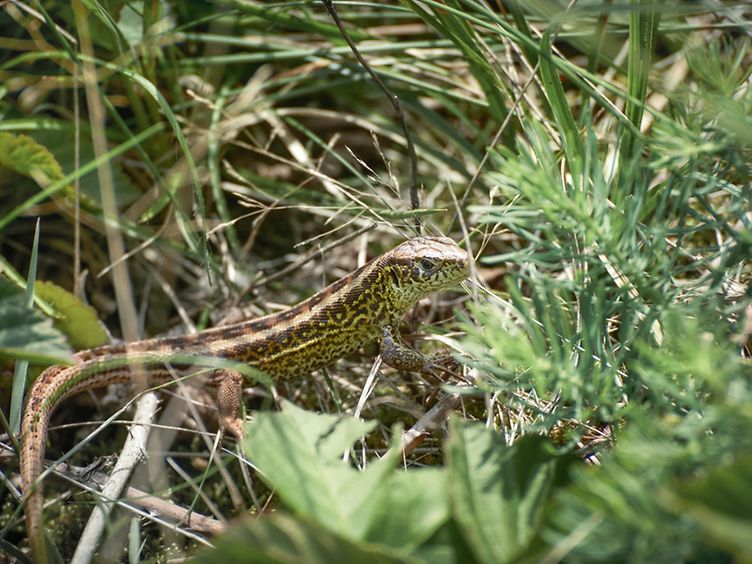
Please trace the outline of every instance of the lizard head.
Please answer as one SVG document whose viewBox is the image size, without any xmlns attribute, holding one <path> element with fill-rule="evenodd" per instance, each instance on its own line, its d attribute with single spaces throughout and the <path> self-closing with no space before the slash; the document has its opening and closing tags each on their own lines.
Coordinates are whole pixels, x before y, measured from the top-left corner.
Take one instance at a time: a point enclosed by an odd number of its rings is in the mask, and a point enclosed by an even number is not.
<svg viewBox="0 0 752 564">
<path fill-rule="evenodd" d="M 400 305 L 407 310 L 419 300 L 433 292 L 456 285 L 468 276 L 468 253 L 462 249 L 451 239 L 444 237 L 416 237 L 401 244 L 383 256 L 384 265 L 389 272 L 395 294 L 399 297 Z"/>
</svg>

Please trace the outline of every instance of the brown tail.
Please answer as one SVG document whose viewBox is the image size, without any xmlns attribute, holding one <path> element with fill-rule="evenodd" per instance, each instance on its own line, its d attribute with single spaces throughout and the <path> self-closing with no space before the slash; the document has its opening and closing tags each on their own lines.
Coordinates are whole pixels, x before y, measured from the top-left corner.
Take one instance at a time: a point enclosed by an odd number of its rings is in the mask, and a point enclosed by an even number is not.
<svg viewBox="0 0 752 564">
<path fill-rule="evenodd" d="M 47 560 L 44 532 L 41 528 L 44 498 L 42 484 L 38 479 L 42 472 L 46 437 L 51 413 L 56 403 L 55 398 L 47 392 L 59 389 L 60 375 L 71 367 L 53 366 L 42 373 L 29 391 L 22 422 L 20 465 L 25 508 L 26 526 L 28 541 L 32 550 L 33 561 L 46 564 Z"/>
</svg>

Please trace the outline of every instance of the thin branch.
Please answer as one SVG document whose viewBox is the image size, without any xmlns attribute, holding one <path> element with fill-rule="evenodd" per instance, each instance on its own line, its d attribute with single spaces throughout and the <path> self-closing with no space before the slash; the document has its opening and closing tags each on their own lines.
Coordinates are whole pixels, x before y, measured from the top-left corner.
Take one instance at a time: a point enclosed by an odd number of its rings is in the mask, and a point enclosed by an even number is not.
<svg viewBox="0 0 752 564">
<path fill-rule="evenodd" d="M 460 406 L 462 402 L 462 397 L 457 394 L 449 394 L 440 400 L 422 417 L 409 430 L 404 432 L 401 441 L 401 447 L 403 456 L 407 456 L 429 436 L 433 430 L 440 428 L 446 421 L 456 408 Z"/>
<path fill-rule="evenodd" d="M 75 553 L 71 562 L 81 564 L 89 563 L 94 555 L 100 538 L 104 530 L 107 519 L 114 506 L 113 502 L 105 500 L 117 499 L 125 487 L 133 469 L 142 459 L 146 450 L 146 443 L 151 430 L 151 424 L 158 405 L 157 393 L 147 393 L 138 401 L 136 413 L 134 417 L 134 425 L 130 428 L 129 433 L 121 454 L 107 482 L 102 488 L 100 500 L 92 514 L 79 540 Z"/>
</svg>

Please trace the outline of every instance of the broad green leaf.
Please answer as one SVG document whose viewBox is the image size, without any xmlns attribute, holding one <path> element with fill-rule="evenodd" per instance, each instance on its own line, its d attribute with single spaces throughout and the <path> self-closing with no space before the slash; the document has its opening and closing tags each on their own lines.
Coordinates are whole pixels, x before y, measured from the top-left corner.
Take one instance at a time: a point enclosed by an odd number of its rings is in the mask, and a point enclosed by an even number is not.
<svg viewBox="0 0 752 564">
<path fill-rule="evenodd" d="M 351 447 L 354 442 L 374 429 L 376 422 L 368 422 L 353 418 L 326 414 L 317 414 L 303 410 L 291 403 L 286 403 L 284 407 L 284 415 L 278 413 L 260 414 L 265 416 L 270 414 L 276 423 L 280 424 L 278 428 L 287 432 L 299 432 L 301 437 L 311 449 L 315 449 L 316 453 L 324 463 L 340 463 L 343 453 Z"/>
<path fill-rule="evenodd" d="M 430 538 L 409 553 L 424 562 L 432 564 L 449 564 L 464 563 L 471 564 L 477 561 L 455 519 L 449 517 L 435 532 Z M 432 492 L 436 495 L 443 497 L 447 494 L 446 489 L 442 492 Z"/>
<path fill-rule="evenodd" d="M 453 542 L 434 544 L 432 539 L 450 520 L 445 471 L 434 469 L 400 471 L 395 468 L 397 450 L 393 449 L 388 455 L 359 472 L 342 460 L 342 456 L 355 440 L 372 429 L 374 425 L 351 418 L 313 414 L 285 403 L 283 413 L 259 414 L 257 421 L 248 427 L 246 448 L 251 459 L 287 505 L 299 514 L 344 537 L 389 546 L 403 554 L 416 551 L 431 551 L 435 558 L 440 552 L 450 561 L 454 561 L 455 551 Z"/>
<path fill-rule="evenodd" d="M 54 320 L 55 327 L 67 336 L 70 344 L 75 350 L 89 349 L 107 342 L 107 335 L 100 322 L 94 309 L 66 290 L 50 281 L 37 281 L 35 285 L 35 293 L 42 299 L 53 306 L 60 317 Z"/>
<path fill-rule="evenodd" d="M 67 363 L 71 361 L 70 350 L 62 334 L 52 327 L 52 321 L 43 317 L 37 312 L 26 307 L 24 294 L 20 292 L 13 286 L 4 281 L 0 280 L 0 357 L 4 357 L 19 360 L 27 360 L 32 363 L 44 364 Z"/>
<path fill-rule="evenodd" d="M 78 155 L 76 155 L 76 148 L 72 133 L 67 131 L 37 131 L 32 134 L 35 141 L 48 148 L 64 173 L 80 170 L 81 166 L 92 161 L 96 158 L 90 136 L 82 132 L 78 141 Z M 80 202 L 82 207 L 96 213 L 101 210 L 101 192 L 97 174 L 93 170 L 87 174 L 80 175 L 78 179 L 78 186 Z M 120 166 L 111 166 L 117 201 L 120 206 L 127 206 L 139 197 L 140 192 L 133 184 Z M 74 187 L 70 186 L 64 192 L 65 196 L 73 199 L 75 195 Z"/>
<path fill-rule="evenodd" d="M 365 562 L 379 564 L 394 564 L 414 561 L 389 552 L 385 548 L 353 541 L 338 535 L 314 523 L 278 513 L 271 516 L 255 520 L 247 519 L 230 529 L 217 540 L 216 548 L 206 550 L 198 554 L 193 561 L 199 564 L 212 564 L 219 562 L 274 563 L 328 564 L 335 562 Z"/>
<path fill-rule="evenodd" d="M 560 479 L 563 462 L 568 459 L 555 454 L 547 441 L 539 436 L 527 436 L 511 447 L 505 446 L 501 435 L 479 424 L 461 423 L 454 420 L 446 450 L 449 471 L 448 482 L 452 511 L 455 518 L 479 561 L 489 563 L 513 562 L 535 536 L 552 486 Z"/>
<path fill-rule="evenodd" d="M 373 429 L 375 425 L 352 418 L 308 413 L 286 402 L 281 413 L 260 413 L 246 431 L 245 452 L 262 473 L 265 480 L 278 494 L 289 507 L 334 531 L 355 539 L 363 538 L 371 523 L 375 509 L 372 501 L 387 484 L 387 476 L 395 469 L 396 449 L 380 460 L 370 463 L 363 472 L 352 469 L 348 463 L 341 460 L 343 454 L 357 438 Z"/>
<path fill-rule="evenodd" d="M 53 182 L 43 190 L 29 198 L 24 202 L 5 214 L 0 219 L 0 230 L 4 229 L 17 217 L 33 206 L 60 191 L 69 187 L 70 182 L 96 169 L 100 164 L 109 160 L 125 152 L 142 141 L 162 130 L 163 124 L 157 123 L 122 144 L 96 159 L 88 162 L 75 171 Z"/>
<path fill-rule="evenodd" d="M 389 478 L 389 483 L 382 496 L 373 500 L 375 514 L 372 524 L 365 537 L 368 541 L 406 550 L 412 550 L 433 535 L 449 518 L 449 506 L 446 491 L 446 473 L 438 469 L 421 469 L 417 470 L 397 471 Z"/>
<path fill-rule="evenodd" d="M 21 175 L 30 177 L 42 187 L 46 187 L 63 177 L 63 172 L 58 162 L 47 148 L 39 144 L 27 135 L 17 135 L 5 132 L 0 132 L 0 167 L 5 167 Z"/>
</svg>

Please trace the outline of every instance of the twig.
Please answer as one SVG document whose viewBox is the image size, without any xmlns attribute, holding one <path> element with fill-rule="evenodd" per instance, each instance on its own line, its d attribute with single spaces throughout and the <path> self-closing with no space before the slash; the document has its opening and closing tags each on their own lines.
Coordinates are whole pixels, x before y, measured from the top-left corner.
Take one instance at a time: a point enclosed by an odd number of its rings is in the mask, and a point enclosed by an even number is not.
<svg viewBox="0 0 752 564">
<path fill-rule="evenodd" d="M 212 535 L 217 535 L 225 530 L 226 524 L 221 521 L 179 506 L 172 502 L 157 497 L 130 486 L 126 491 L 126 498 L 129 503 L 158 514 L 162 517 L 178 523 L 184 524 L 196 532 Z"/>
<path fill-rule="evenodd" d="M 389 90 L 385 84 L 371 68 L 346 30 L 335 8 L 332 0 L 321 0 L 325 8 L 361 65 L 389 100 L 400 122 L 406 142 L 410 164 L 410 205 L 413 210 L 420 208 L 420 201 L 417 186 L 417 158 L 414 146 L 408 129 L 405 115 L 402 109 L 399 98 Z M 418 234 L 422 233 L 422 224 L 420 218 L 415 217 L 415 227 Z"/>
<path fill-rule="evenodd" d="M 156 393 L 151 392 L 144 395 L 138 402 L 133 425 L 130 430 L 121 454 L 108 480 L 102 488 L 100 501 L 92 513 L 80 538 L 71 562 L 75 564 L 86 564 L 92 560 L 96 547 L 104 529 L 105 523 L 114 506 L 111 500 L 119 497 L 127 482 L 133 469 L 141 460 L 146 449 L 146 444 L 151 428 L 150 424 L 157 409 L 158 401 Z"/>
<path fill-rule="evenodd" d="M 403 434 L 401 444 L 403 456 L 407 456 L 429 436 L 432 431 L 443 425 L 450 415 L 461 404 L 462 398 L 459 394 L 451 394 L 444 397 L 438 402 L 422 417 L 416 422 L 414 426 Z"/>
</svg>

